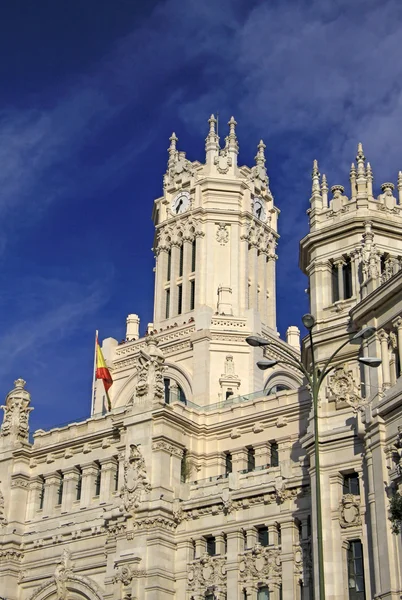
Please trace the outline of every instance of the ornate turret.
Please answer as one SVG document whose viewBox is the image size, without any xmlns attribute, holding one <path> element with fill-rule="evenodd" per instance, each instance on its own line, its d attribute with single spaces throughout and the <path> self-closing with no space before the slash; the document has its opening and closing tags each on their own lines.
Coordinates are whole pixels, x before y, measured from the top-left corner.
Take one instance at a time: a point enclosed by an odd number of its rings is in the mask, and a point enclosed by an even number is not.
<svg viewBox="0 0 402 600">
<path fill-rule="evenodd" d="M 29 434 L 29 413 L 34 409 L 29 406 L 31 397 L 28 391 L 24 390 L 26 383 L 23 379 L 19 378 L 14 382 L 15 388 L 9 392 L 6 398 L 5 405 L 1 406 L 4 411 L 3 421 L 0 432 L 0 440 L 5 444 L 13 445 L 22 442 L 28 442 Z"/>
<path fill-rule="evenodd" d="M 388 181 L 381 186 L 381 193 L 376 198 L 373 193 L 373 171 L 369 162 L 366 162 L 362 144 L 359 142 L 356 155 L 357 167 L 352 162 L 350 170 L 351 198 L 346 197 L 343 185 L 331 185 L 332 197 L 327 204 L 326 197 L 328 186 L 324 175 L 320 187 L 318 163 L 314 160 L 312 176 L 311 208 L 309 212 L 310 222 L 310 232 L 301 242 L 301 268 L 310 278 L 310 291 L 311 311 L 316 318 L 319 326 L 321 320 L 327 324 L 329 319 L 340 322 L 347 318 L 350 308 L 383 282 L 391 271 L 395 272 L 396 267 L 402 259 L 402 247 L 399 243 L 402 220 L 402 172 L 398 177 L 399 202 L 394 195 L 394 184 Z M 370 245 L 370 236 L 374 236 L 374 251 Z M 371 223 L 369 232 L 365 225 Z"/>
</svg>

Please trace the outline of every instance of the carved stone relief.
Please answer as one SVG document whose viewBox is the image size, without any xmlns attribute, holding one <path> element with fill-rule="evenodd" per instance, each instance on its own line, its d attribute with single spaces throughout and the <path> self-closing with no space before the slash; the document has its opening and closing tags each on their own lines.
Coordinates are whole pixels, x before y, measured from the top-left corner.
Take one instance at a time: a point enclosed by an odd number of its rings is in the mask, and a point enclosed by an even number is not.
<svg viewBox="0 0 402 600">
<path fill-rule="evenodd" d="M 130 512 L 134 511 L 140 504 L 141 496 L 143 492 L 148 493 L 152 490 L 148 478 L 144 459 L 139 449 L 135 444 L 131 444 L 128 458 L 124 461 L 124 483 L 121 489 L 120 496 L 123 502 L 123 507 L 125 511 Z"/>
<path fill-rule="evenodd" d="M 239 569 L 241 581 L 247 584 L 257 583 L 262 580 L 270 580 L 270 582 L 280 582 L 281 576 L 281 562 L 280 549 L 276 547 L 264 547 L 257 543 L 251 550 L 248 550 L 239 556 Z"/>
<path fill-rule="evenodd" d="M 29 435 L 29 413 L 34 409 L 29 406 L 30 402 L 30 394 L 25 389 L 26 382 L 21 378 L 14 381 L 15 387 L 7 396 L 5 405 L 1 406 L 4 411 L 4 416 L 1 428 L 0 437 L 7 438 L 12 442 L 20 441 L 21 442 L 27 442 Z"/>
<path fill-rule="evenodd" d="M 361 525 L 360 504 L 360 498 L 352 494 L 346 494 L 342 496 L 340 507 L 340 526 L 343 528 L 351 527 L 352 526 Z"/>
<path fill-rule="evenodd" d="M 158 340 L 151 335 L 146 338 L 146 350 L 141 350 L 137 363 L 138 371 L 138 379 L 136 387 L 136 397 L 149 399 L 150 401 L 157 400 L 162 400 L 164 397 L 164 385 L 163 378 L 165 357 L 162 352 L 158 347 Z"/>
<path fill-rule="evenodd" d="M 224 592 L 226 588 L 226 566 L 224 557 L 216 556 L 211 556 L 206 553 L 199 559 L 194 561 L 188 565 L 188 589 L 200 594 L 204 593 L 208 588 L 212 588 L 217 594 Z"/>
<path fill-rule="evenodd" d="M 4 497 L 2 493 L 0 488 L 0 529 L 5 526 L 7 525 L 7 520 L 5 514 L 5 506 Z M 0 486 L 1 486 L 1 480 L 0 482 Z"/>
<path fill-rule="evenodd" d="M 346 403 L 353 408 L 357 410 L 360 405 L 364 403 L 364 399 L 361 398 L 358 386 L 353 375 L 353 371 L 347 369 L 347 366 L 343 365 L 338 367 L 334 370 L 333 375 L 329 378 L 329 382 L 328 386 L 330 394 L 330 399 L 334 399 L 338 407 L 343 403 Z"/>
<path fill-rule="evenodd" d="M 227 225 L 223 223 L 217 223 L 216 239 L 222 247 L 223 246 L 227 244 L 229 240 L 229 231 Z"/>
</svg>

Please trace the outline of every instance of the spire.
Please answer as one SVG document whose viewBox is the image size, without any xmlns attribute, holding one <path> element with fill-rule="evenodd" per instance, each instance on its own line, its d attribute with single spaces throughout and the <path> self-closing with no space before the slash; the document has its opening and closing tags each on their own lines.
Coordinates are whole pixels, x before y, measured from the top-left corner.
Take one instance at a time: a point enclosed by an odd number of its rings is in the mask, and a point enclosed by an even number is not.
<svg viewBox="0 0 402 600">
<path fill-rule="evenodd" d="M 265 150 L 266 146 L 263 141 L 262 139 L 261 139 L 257 147 L 258 149 L 256 157 L 255 155 L 255 160 L 257 165 L 265 166 L 266 159 L 265 156 Z"/>
<path fill-rule="evenodd" d="M 175 133 L 174 131 L 169 139 L 170 143 L 170 147 L 168 149 L 169 157 L 168 162 L 168 166 L 172 165 L 175 159 L 177 154 L 177 150 L 176 146 L 178 139 Z"/>
<path fill-rule="evenodd" d="M 325 174 L 323 174 L 322 177 L 321 186 L 321 190 L 323 206 L 324 209 L 328 207 L 328 188 L 327 179 Z"/>
<path fill-rule="evenodd" d="M 316 159 L 313 161 L 312 180 L 312 193 L 314 196 L 314 192 L 320 191 L 319 179 L 320 175 L 318 166 L 318 162 Z"/>
<path fill-rule="evenodd" d="M 206 162 L 213 165 L 215 156 L 217 156 L 219 152 L 219 138 L 216 132 L 217 118 L 212 114 L 208 121 L 209 125 L 209 131 L 206 140 L 206 147 L 205 145 L 206 153 Z"/>
<path fill-rule="evenodd" d="M 232 115 L 228 123 L 229 127 L 228 146 L 229 153 L 230 152 L 237 155 L 239 150 L 239 148 L 235 129 L 237 124 L 237 123 Z"/>
<path fill-rule="evenodd" d="M 356 179 L 357 187 L 357 197 L 367 197 L 367 185 L 365 163 L 365 158 L 363 150 L 362 142 L 359 142 L 358 147 L 356 159 L 357 163 L 357 181 Z"/>
<path fill-rule="evenodd" d="M 402 171 L 399 171 L 398 174 L 398 184 L 397 184 L 399 200 L 399 203 L 402 207 Z"/>
<path fill-rule="evenodd" d="M 351 196 L 351 200 L 357 199 L 356 198 L 356 190 L 357 192 L 356 183 L 356 168 L 354 163 L 352 161 L 350 172 L 350 176 Z"/>
<path fill-rule="evenodd" d="M 312 180 L 312 195 L 310 200 L 312 209 L 318 208 L 322 208 L 322 201 L 320 187 L 320 176 L 317 159 L 313 161 Z"/>
<path fill-rule="evenodd" d="M 373 175 L 370 163 L 368 161 L 366 169 L 367 191 L 368 195 L 370 197 L 374 196 L 373 195 L 373 185 L 372 187 L 373 181 Z"/>
</svg>

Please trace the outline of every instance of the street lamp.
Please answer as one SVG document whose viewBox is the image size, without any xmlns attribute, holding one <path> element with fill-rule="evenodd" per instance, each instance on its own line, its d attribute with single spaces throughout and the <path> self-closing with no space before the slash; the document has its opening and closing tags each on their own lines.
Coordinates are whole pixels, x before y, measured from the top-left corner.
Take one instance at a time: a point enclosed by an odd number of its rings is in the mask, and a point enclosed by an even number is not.
<svg viewBox="0 0 402 600">
<path fill-rule="evenodd" d="M 312 401 L 314 414 L 314 444 L 316 487 L 316 507 L 319 586 L 319 600 L 325 600 L 325 588 L 322 534 L 322 518 L 320 472 L 318 417 L 318 399 L 321 386 L 326 376 L 333 370 L 342 363 L 339 359 L 335 360 L 340 351 L 348 344 L 361 344 L 363 340 L 368 338 L 377 330 L 373 327 L 366 327 L 354 334 L 338 347 L 319 369 L 316 363 L 312 330 L 315 324 L 314 316 L 306 313 L 301 319 L 309 334 L 311 353 L 311 365 L 304 364 L 291 350 L 277 343 L 258 336 L 248 336 L 245 341 L 252 347 L 262 347 L 271 346 L 280 350 L 286 354 L 286 359 L 281 360 L 265 359 L 257 362 L 258 369 L 265 370 L 279 364 L 289 365 L 298 369 L 307 380 Z M 374 357 L 359 357 L 359 362 L 370 367 L 378 367 L 381 363 L 381 359 Z"/>
</svg>

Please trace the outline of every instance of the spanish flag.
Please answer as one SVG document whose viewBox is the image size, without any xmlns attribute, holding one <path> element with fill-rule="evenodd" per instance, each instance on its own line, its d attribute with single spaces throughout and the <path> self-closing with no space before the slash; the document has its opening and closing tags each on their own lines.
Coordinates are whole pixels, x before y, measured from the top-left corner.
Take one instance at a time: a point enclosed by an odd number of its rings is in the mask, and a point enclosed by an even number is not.
<svg viewBox="0 0 402 600">
<path fill-rule="evenodd" d="M 96 334 L 96 379 L 100 379 L 103 380 L 104 385 L 107 398 L 108 402 L 108 410 L 111 411 L 111 404 L 108 392 L 113 382 L 110 372 L 106 364 L 101 348 L 99 344 L 98 336 Z"/>
</svg>

